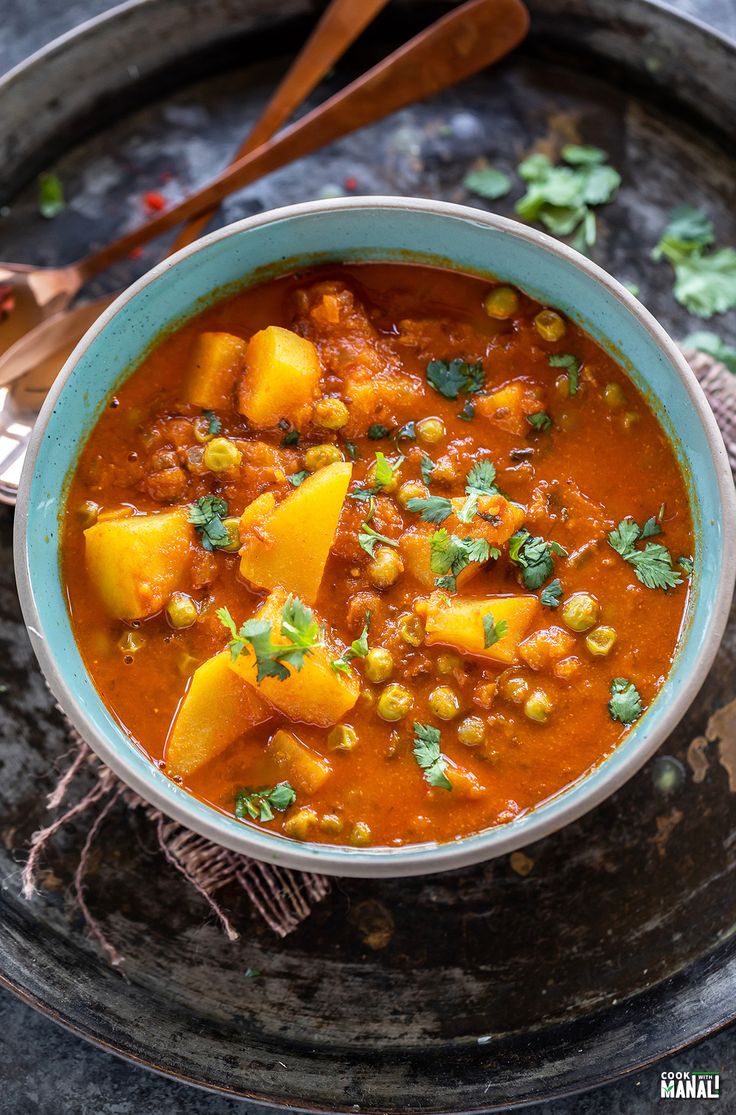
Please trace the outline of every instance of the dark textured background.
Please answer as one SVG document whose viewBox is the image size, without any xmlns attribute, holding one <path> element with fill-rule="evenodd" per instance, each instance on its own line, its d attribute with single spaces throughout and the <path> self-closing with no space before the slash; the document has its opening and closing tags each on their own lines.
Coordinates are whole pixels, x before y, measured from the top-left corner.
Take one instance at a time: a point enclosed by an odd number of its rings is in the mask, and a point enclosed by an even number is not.
<svg viewBox="0 0 736 1115">
<path fill-rule="evenodd" d="M 100 1051 L 62 1030 L 5 993 L 0 993 L 0 1114 L 72 1115 L 93 1112 L 103 1115 L 131 1115 L 140 1112 L 153 1115 L 205 1115 L 256 1110 L 255 1106 L 212 1096 L 162 1079 Z M 695 1049 L 617 1085 L 570 1100 L 528 1109 L 535 1115 L 577 1115 L 584 1112 L 593 1115 L 635 1115 L 659 1107 L 659 1079 L 662 1068 L 720 1070 L 723 1075 L 721 1099 L 716 1108 L 722 1112 L 736 1112 L 736 1030 L 731 1030 Z M 113 6 L 105 0 L 0 0 L 0 73 L 55 36 L 94 14 Z M 673 0 L 673 4 L 736 37 L 736 0 Z M 714 1103 L 680 1103 L 678 1107 L 689 1114 L 713 1110 Z"/>
</svg>

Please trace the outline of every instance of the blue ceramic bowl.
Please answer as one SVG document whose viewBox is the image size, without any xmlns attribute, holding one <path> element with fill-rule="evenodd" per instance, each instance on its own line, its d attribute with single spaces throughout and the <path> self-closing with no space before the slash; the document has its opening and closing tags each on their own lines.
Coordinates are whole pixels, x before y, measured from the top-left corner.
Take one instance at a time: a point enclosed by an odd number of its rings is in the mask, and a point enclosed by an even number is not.
<svg viewBox="0 0 736 1115">
<path fill-rule="evenodd" d="M 211 234 L 156 267 L 116 300 L 84 337 L 68 361 L 41 411 L 22 477 L 15 527 L 16 571 L 23 612 L 33 645 L 52 691 L 76 728 L 108 765 L 141 796 L 197 832 L 225 846 L 263 860 L 313 871 L 356 876 L 402 876 L 453 868 L 506 853 L 550 833 L 598 804 L 630 777 L 667 737 L 684 713 L 707 674 L 725 628 L 736 572 L 734 485 L 720 433 L 700 387 L 677 348 L 645 308 L 597 265 L 544 234 L 485 212 L 433 201 L 397 198 L 359 198 L 298 205 L 255 216 Z M 540 302 L 560 308 L 620 361 L 653 407 L 673 443 L 688 484 L 696 535 L 695 571 L 685 623 L 673 667 L 656 700 L 613 754 L 574 785 L 512 822 L 448 844 L 361 849 L 296 842 L 227 817 L 178 788 L 145 757 L 108 712 L 82 662 L 71 629 L 59 564 L 60 515 L 79 449 L 111 395 L 163 331 L 173 329 L 208 304 L 241 288 L 307 265 L 336 260 L 410 261 L 490 275 L 521 287 Z"/>
</svg>

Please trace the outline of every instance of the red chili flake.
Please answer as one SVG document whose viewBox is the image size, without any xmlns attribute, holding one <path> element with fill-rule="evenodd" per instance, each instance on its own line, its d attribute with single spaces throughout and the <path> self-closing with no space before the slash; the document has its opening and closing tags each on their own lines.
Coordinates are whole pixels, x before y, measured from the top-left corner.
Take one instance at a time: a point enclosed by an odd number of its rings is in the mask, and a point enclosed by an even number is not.
<svg viewBox="0 0 736 1115">
<path fill-rule="evenodd" d="M 167 203 L 164 195 L 157 191 L 148 191 L 143 196 L 143 201 L 146 208 L 149 212 L 156 212 L 165 209 Z"/>
<path fill-rule="evenodd" d="M 130 250 L 128 254 L 128 259 L 135 260 L 140 258 L 143 254 L 143 247 L 139 245 Z"/>
<path fill-rule="evenodd" d="M 353 176 L 348 176 L 344 181 L 344 185 L 345 189 L 352 191 L 356 190 L 358 187 L 358 183 L 357 179 Z"/>
</svg>

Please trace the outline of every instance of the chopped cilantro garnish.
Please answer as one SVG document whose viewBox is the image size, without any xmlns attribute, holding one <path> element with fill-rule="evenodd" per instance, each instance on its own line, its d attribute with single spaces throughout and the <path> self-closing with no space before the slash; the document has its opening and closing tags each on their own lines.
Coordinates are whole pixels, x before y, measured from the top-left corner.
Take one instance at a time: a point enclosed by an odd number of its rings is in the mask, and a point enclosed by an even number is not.
<svg viewBox="0 0 736 1115">
<path fill-rule="evenodd" d="M 223 521 L 228 514 L 228 504 L 224 499 L 210 495 L 206 495 L 196 500 L 189 508 L 188 519 L 195 527 L 200 536 L 203 548 L 209 551 L 231 545 L 232 539 Z"/>
<path fill-rule="evenodd" d="M 274 816 L 273 809 L 283 812 L 296 801 L 296 792 L 288 781 L 283 781 L 270 788 L 266 787 L 255 790 L 244 789 L 238 792 L 235 799 L 235 816 L 241 819 L 248 817 L 265 822 L 272 820 Z M 253 970 L 248 969 L 251 974 L 255 974 Z"/>
<path fill-rule="evenodd" d="M 62 212 L 66 208 L 62 183 L 57 175 L 52 173 L 46 173 L 39 176 L 38 185 L 38 208 L 40 215 L 47 219 L 52 219 Z"/>
<path fill-rule="evenodd" d="M 452 785 L 446 774 L 447 760 L 440 747 L 440 730 L 430 725 L 414 722 L 414 735 L 415 733 L 413 752 L 415 760 L 423 772 L 425 780 L 430 786 L 451 791 Z"/>
<path fill-rule="evenodd" d="M 358 535 L 358 541 L 360 546 L 369 556 L 374 557 L 376 543 L 384 544 L 394 547 L 398 547 L 398 542 L 391 539 L 377 532 L 370 527 L 368 521 L 364 521 L 361 526 L 361 529 Z"/>
<path fill-rule="evenodd" d="M 313 612 L 296 597 L 289 595 L 282 611 L 280 633 L 288 642 L 277 644 L 272 641 L 272 625 L 269 621 L 256 618 L 246 621 L 238 631 L 228 608 L 219 608 L 216 613 L 219 620 L 232 636 L 229 644 L 232 660 L 236 661 L 249 643 L 252 648 L 257 662 L 257 681 L 259 685 L 267 676 L 285 680 L 290 676 L 284 663 L 288 663 L 294 670 L 301 670 L 306 656 L 322 643 L 322 636 Z"/>
<path fill-rule="evenodd" d="M 292 486 L 297 487 L 310 475 L 309 471 L 305 469 L 290 475 L 287 478 L 289 482 Z"/>
<path fill-rule="evenodd" d="M 498 489 L 495 483 L 496 469 L 493 463 L 486 458 L 475 463 L 467 474 L 465 491 L 469 495 L 498 495 Z"/>
<path fill-rule="evenodd" d="M 508 633 L 508 623 L 504 619 L 496 623 L 491 613 L 487 613 L 483 618 L 484 642 L 484 648 L 490 648 Z"/>
<path fill-rule="evenodd" d="M 496 200 L 511 192 L 511 180 L 505 173 L 491 166 L 484 166 L 468 173 L 463 182 L 465 189 L 488 200 Z"/>
<path fill-rule="evenodd" d="M 687 556 L 682 555 L 677 558 L 677 563 L 687 576 L 691 576 L 694 569 L 694 562 L 692 558 Z"/>
<path fill-rule="evenodd" d="M 365 501 L 369 500 L 390 483 L 404 458 L 402 457 L 393 464 L 387 460 L 383 452 L 375 451 L 375 463 L 372 469 L 373 481 L 371 487 L 359 486 L 349 493 L 350 498 Z"/>
<path fill-rule="evenodd" d="M 298 446 L 300 439 L 300 433 L 297 429 L 292 429 L 285 434 L 281 442 L 281 446 L 283 447 Z"/>
<path fill-rule="evenodd" d="M 427 365 L 426 376 L 430 385 L 447 399 L 457 399 L 461 393 L 471 393 L 479 391 L 484 385 L 484 370 L 481 362 L 472 363 L 456 358 L 449 362 L 438 360 L 433 360 Z"/>
<path fill-rule="evenodd" d="M 221 432 L 222 424 L 220 419 L 212 410 L 204 410 L 203 415 L 208 421 L 208 433 L 211 435 L 217 435 Z"/>
<path fill-rule="evenodd" d="M 330 665 L 334 672 L 349 672 L 349 662 L 355 658 L 365 658 L 369 652 L 368 636 L 371 618 L 371 612 L 367 610 L 364 625 L 360 635 L 357 639 L 353 641 L 340 658 L 335 660 L 331 661 Z"/>
<path fill-rule="evenodd" d="M 428 487 L 431 481 L 431 476 L 437 466 L 427 454 L 423 454 L 420 464 L 421 475 L 423 482 Z"/>
<path fill-rule="evenodd" d="M 359 454 L 357 446 L 354 442 L 350 440 L 345 440 L 345 447 L 349 457 L 353 462 L 359 458 Z"/>
<path fill-rule="evenodd" d="M 466 399 L 462 409 L 456 416 L 464 421 L 470 421 L 474 418 L 476 413 L 475 402 L 470 399 Z"/>
<path fill-rule="evenodd" d="M 521 567 L 523 584 L 531 590 L 537 590 L 551 576 L 554 570 L 553 554 L 562 557 L 567 557 L 567 551 L 556 542 L 547 542 L 543 538 L 532 536 L 525 528 L 514 534 L 509 541 L 509 558 Z"/>
<path fill-rule="evenodd" d="M 627 518 L 621 521 L 615 529 L 608 534 L 608 542 L 617 553 L 632 566 L 638 579 L 648 588 L 667 590 L 682 583 L 682 578 L 673 567 L 671 555 L 666 547 L 660 543 L 647 542 L 643 549 L 636 549 L 636 543 L 645 538 L 662 532 L 656 519 L 652 516 L 641 529 L 633 519 Z"/>
<path fill-rule="evenodd" d="M 388 427 L 380 424 L 373 424 L 368 427 L 367 434 L 368 438 L 372 440 L 380 440 L 389 436 L 390 431 Z"/>
<path fill-rule="evenodd" d="M 441 528 L 432 535 L 430 541 L 431 563 L 431 571 L 439 575 L 436 586 L 455 592 L 457 575 L 471 562 L 486 562 L 490 557 L 499 557 L 499 549 L 490 546 L 486 539 L 462 538 L 449 534 L 445 528 Z"/>
<path fill-rule="evenodd" d="M 549 365 L 553 367 L 561 367 L 566 370 L 568 379 L 568 391 L 570 396 L 576 395 L 579 387 L 579 375 L 581 364 L 577 357 L 572 354 L 567 353 L 565 354 L 553 354 L 549 356 L 548 361 Z"/>
<path fill-rule="evenodd" d="M 527 422 L 538 432 L 543 432 L 552 428 L 552 421 L 548 413 L 543 410 L 527 415 Z"/>
<path fill-rule="evenodd" d="M 563 591 L 559 578 L 556 578 L 543 589 L 540 598 L 542 605 L 552 608 L 556 608 L 559 604 L 561 600 Z"/>
<path fill-rule="evenodd" d="M 715 313 L 723 313 L 736 307 L 736 249 L 728 247 L 706 252 L 714 241 L 714 232 L 711 220 L 703 210 L 690 206 L 681 206 L 671 211 L 669 222 L 659 242 L 652 252 L 652 258 L 656 261 L 666 258 L 674 268 L 675 274 L 674 294 L 676 299 L 692 313 L 708 319 Z"/>
<path fill-rule="evenodd" d="M 419 513 L 425 522 L 440 524 L 453 513 L 453 507 L 451 501 L 444 497 L 430 496 L 425 498 L 417 497 L 407 500 L 406 508 L 410 513 Z"/>
<path fill-rule="evenodd" d="M 725 343 L 717 334 L 707 331 L 697 331 L 684 338 L 681 343 L 683 347 L 693 348 L 712 356 L 723 364 L 736 375 L 736 348 Z"/>
<path fill-rule="evenodd" d="M 636 687 L 629 679 L 619 677 L 612 680 L 611 685 L 611 698 L 608 703 L 608 707 L 611 718 L 624 724 L 629 725 L 639 718 L 643 711 L 642 700 Z"/>
</svg>

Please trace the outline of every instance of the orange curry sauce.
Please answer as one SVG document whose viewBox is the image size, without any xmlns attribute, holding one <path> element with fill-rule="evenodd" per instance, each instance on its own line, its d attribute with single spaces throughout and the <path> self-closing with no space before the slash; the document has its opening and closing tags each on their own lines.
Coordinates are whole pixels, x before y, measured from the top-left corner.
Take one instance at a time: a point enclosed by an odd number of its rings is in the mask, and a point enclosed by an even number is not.
<svg viewBox="0 0 736 1115">
<path fill-rule="evenodd" d="M 629 729 L 608 710 L 613 678 L 630 680 L 647 708 L 665 679 L 676 647 L 687 600 L 688 578 L 677 559 L 693 554 L 693 535 L 688 500 L 672 447 L 646 403 L 616 362 L 570 321 L 551 320 L 555 340 L 545 339 L 534 320 L 543 308 L 520 292 L 500 299 L 503 319 L 487 313 L 488 281 L 399 263 L 318 268 L 250 289 L 210 308 L 158 345 L 124 384 L 98 421 L 83 451 L 69 492 L 61 555 L 75 637 L 100 696 L 131 738 L 166 771 L 167 738 L 196 668 L 226 647 L 230 637 L 215 613 L 225 605 L 238 626 L 255 613 L 269 592 L 242 579 L 238 552 L 207 551 L 193 526 L 175 589 L 196 602 L 196 622 L 176 629 L 160 604 L 155 615 L 113 618 L 86 563 L 84 531 L 93 523 L 189 506 L 208 493 L 223 497 L 236 517 L 261 493 L 273 493 L 277 506 L 299 489 L 287 478 L 304 471 L 309 447 L 331 444 L 333 459 L 354 460 L 349 492 L 376 484 L 368 474 L 378 449 L 398 469 L 393 483 L 377 488 L 373 501 L 345 498 L 313 609 L 336 658 L 359 635 L 370 610 L 368 645 L 391 652 L 391 678 L 373 683 L 360 656 L 348 666 L 357 699 L 339 722 L 350 726 L 348 749 L 334 748 L 333 726 L 304 723 L 265 703 L 265 719 L 220 749 L 231 729 L 215 690 L 206 706 L 217 753 L 184 776 L 168 772 L 200 799 L 233 814 L 237 793 L 288 782 L 297 798 L 262 824 L 271 830 L 327 843 L 386 845 L 449 840 L 510 820 L 557 793 L 609 755 Z M 299 444 L 282 445 L 294 422 L 257 429 L 236 409 L 242 369 L 215 417 L 241 457 L 230 471 L 211 471 L 202 462 L 210 432 L 201 407 L 186 401 L 194 341 L 202 331 L 231 333 L 244 340 L 274 324 L 312 341 L 320 360 L 320 382 L 298 420 Z M 462 575 L 456 592 L 434 589 L 432 570 L 413 570 L 403 545 L 408 531 L 469 533 L 455 516 L 431 524 L 403 505 L 409 497 L 465 498 L 467 475 L 478 461 L 493 462 L 497 488 L 532 536 L 558 543 L 568 556 L 552 555 L 554 569 L 536 589 L 525 586 L 522 566 L 510 559 L 506 515 L 495 512 L 470 524 L 504 540 L 498 556 Z M 453 603 L 501 596 L 535 598 L 521 631 L 507 635 L 509 664 L 424 638 L 427 600 L 433 593 Z M 641 526 L 654 515 L 661 532 L 638 542 L 664 545 L 682 581 L 669 591 L 644 585 L 607 536 L 627 516 Z M 449 398 L 427 382 L 430 361 L 482 364 L 480 389 Z M 439 731 L 439 764 L 431 786 L 415 755 L 415 722 Z M 393 584 L 377 586 L 374 563 L 357 538 L 372 505 L 371 528 L 398 545 L 375 544 Z M 327 396 L 344 402 L 348 421 L 335 432 L 314 424 L 314 400 Z M 594 614 L 575 631 L 563 619 L 565 604 L 576 592 L 592 595 Z M 412 707 L 394 722 L 379 715 L 385 686 L 399 684 Z M 306 764 L 267 747 L 280 728 L 305 749 Z M 604 654 L 592 653 L 587 639 L 600 627 L 614 629 L 615 643 Z M 508 405 L 493 404 L 494 391 L 510 382 L 522 385 Z M 557 607 L 539 602 L 543 588 L 560 581 Z M 307 560 L 297 545 L 287 557 L 292 569 Z M 574 356 L 574 364 L 548 362 L 553 354 Z M 389 436 L 367 437 L 376 425 L 386 427 Z M 396 442 L 396 431 L 407 423 L 417 424 Z M 423 460 L 430 485 L 421 491 Z M 310 777 L 312 759 L 322 775 Z"/>
</svg>

